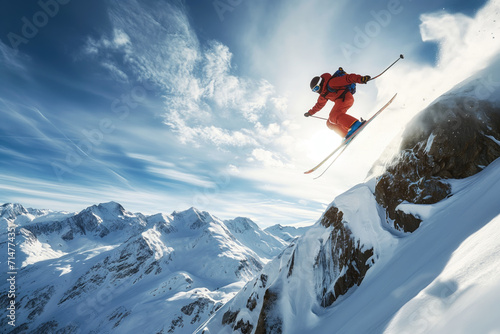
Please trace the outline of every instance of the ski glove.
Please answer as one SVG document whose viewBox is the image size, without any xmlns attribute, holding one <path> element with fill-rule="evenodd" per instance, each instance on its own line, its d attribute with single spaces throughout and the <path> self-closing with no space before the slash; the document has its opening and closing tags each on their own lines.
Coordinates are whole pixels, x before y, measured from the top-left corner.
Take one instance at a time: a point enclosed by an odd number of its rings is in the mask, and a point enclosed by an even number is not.
<svg viewBox="0 0 500 334">
<path fill-rule="evenodd" d="M 303 115 L 306 117 L 313 116 L 308 112 L 307 112 Z"/>
<path fill-rule="evenodd" d="M 361 83 L 363 84 L 366 84 L 371 78 L 369 75 L 365 75 L 367 76 L 363 76 L 361 79 Z"/>
</svg>

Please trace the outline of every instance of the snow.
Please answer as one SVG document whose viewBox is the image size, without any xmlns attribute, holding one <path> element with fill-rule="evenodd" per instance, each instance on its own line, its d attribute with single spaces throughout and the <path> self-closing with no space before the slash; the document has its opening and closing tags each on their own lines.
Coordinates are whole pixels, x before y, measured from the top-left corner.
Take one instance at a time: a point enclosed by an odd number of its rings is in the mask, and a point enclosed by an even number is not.
<svg viewBox="0 0 500 334">
<path fill-rule="evenodd" d="M 37 239 L 32 237 L 32 233 L 21 228 L 21 233 L 27 237 L 27 241 L 19 246 L 20 250 L 24 253 L 25 259 L 21 263 L 21 267 L 25 267 L 32 264 L 42 261 L 58 258 L 65 255 L 65 253 L 61 251 L 57 250 L 53 250 L 50 244 L 41 242 Z"/>
<path fill-rule="evenodd" d="M 60 267 L 56 267 L 56 270 L 62 271 L 61 272 L 59 276 L 62 276 L 71 273 L 72 269 L 71 263 Z"/>
<path fill-rule="evenodd" d="M 403 202 L 399 204 L 396 208 L 396 209 L 408 214 L 411 214 L 417 218 L 422 219 L 426 219 L 432 216 L 432 215 L 435 211 L 438 205 L 425 205 L 410 203 L 406 201 L 403 201 Z"/>
<path fill-rule="evenodd" d="M 399 310 L 388 327 L 387 332 L 402 333 L 440 333 L 444 332 L 463 333 L 488 333 L 499 329 L 500 322 L 492 316 L 494 311 L 498 311 L 498 297 L 500 293 L 500 244 L 498 240 L 500 225 L 500 214 L 483 228 L 466 239 L 452 255 L 442 272 L 425 288 Z M 411 319 L 412 323 L 419 326 L 409 325 L 407 319 Z"/>
<path fill-rule="evenodd" d="M 474 99 L 478 99 L 492 102 L 498 106 L 500 103 L 500 96 L 498 92 L 500 89 L 500 83 L 496 74 L 500 73 L 500 57 L 498 56 L 492 61 L 491 65 L 473 75 L 469 79 L 465 80 L 457 85 L 449 92 L 442 97 L 449 95 L 460 95 L 458 96 Z"/>
<path fill-rule="evenodd" d="M 428 139 L 424 151 L 426 153 L 430 152 L 435 136 L 434 134 L 431 134 Z"/>
<path fill-rule="evenodd" d="M 500 140 L 497 139 L 492 136 L 487 135 L 486 137 L 491 139 L 493 141 L 499 145 L 500 145 Z"/>
<path fill-rule="evenodd" d="M 468 185 L 459 189 L 453 196 L 433 206 L 436 213 L 424 219 L 420 228 L 412 234 L 398 240 L 393 246 L 392 254 L 384 261 L 378 261 L 368 272 L 363 282 L 352 294 L 330 309 L 317 326 L 309 327 L 310 332 L 328 332 L 333 323 L 340 333 L 441 333 L 445 332 L 462 333 L 486 333 L 500 330 L 498 318 L 498 300 L 500 296 L 500 221 L 498 201 L 500 197 L 500 159 L 497 159 L 480 173 L 467 179 L 459 181 Z M 292 329 L 289 333 L 300 333 Z"/>
<path fill-rule="evenodd" d="M 332 230 L 316 226 L 308 231 L 303 237 L 298 240 L 295 250 L 294 273 L 288 280 L 288 284 L 284 284 L 280 304 L 284 311 L 285 316 L 283 329 L 285 333 L 330 332 L 326 329 L 333 327 L 330 323 L 325 329 L 317 330 L 325 320 L 324 316 L 327 310 L 318 305 L 315 284 L 306 284 L 305 282 L 316 282 L 315 272 L 310 267 L 315 261 L 323 240 L 327 240 Z M 370 248 L 374 248 L 376 258 L 386 259 L 392 255 L 393 249 L 399 241 L 382 226 L 377 204 L 369 186 L 363 184 L 355 187 L 336 198 L 332 204 L 337 207 L 344 213 L 344 217 L 353 233 L 361 242 L 363 250 Z M 341 298 L 333 305 L 342 305 L 351 298 L 349 293 Z"/>
<path fill-rule="evenodd" d="M 352 288 L 346 295 L 342 296 L 329 308 L 323 308 L 318 305 L 315 289 L 315 275 L 312 267 L 322 242 L 328 238 L 330 230 L 318 225 L 313 227 L 288 250 L 289 254 L 285 254 L 269 263 L 263 270 L 280 294 L 279 306 L 283 316 L 283 333 L 290 333 L 409 333 L 493 333 L 500 330 L 500 322 L 497 317 L 500 294 L 500 209 L 497 202 L 500 197 L 500 159 L 497 159 L 480 173 L 466 179 L 452 181 L 453 196 L 433 205 L 414 205 L 405 202 L 399 207 L 407 212 L 418 213 L 423 220 L 420 228 L 413 233 L 403 235 L 390 232 L 386 225 L 385 216 L 381 216 L 372 191 L 372 181 L 357 186 L 336 198 L 332 204 L 340 209 L 353 232 L 365 247 L 373 247 L 377 259 L 368 272 L 360 286 Z M 249 293 L 265 289 L 251 288 L 257 283 L 254 279 L 221 311 L 244 309 Z M 214 333 L 231 333 L 229 326 L 220 327 L 218 317 L 205 327 Z M 289 276 L 279 268 L 286 268 L 293 250 L 294 256 L 293 275 Z M 249 314 L 248 310 L 237 317 L 255 322 L 258 314 Z"/>
<path fill-rule="evenodd" d="M 0 223 L 16 223 L 18 229 L 16 261 L 20 266 L 17 284 L 21 287 L 16 298 L 31 306 L 19 314 L 19 323 L 25 322 L 33 333 L 41 323 L 56 319 L 60 330 L 66 325 L 76 325 L 80 332 L 117 332 L 122 333 L 174 331 L 178 333 L 191 333 L 219 307 L 233 297 L 272 257 L 285 247 L 286 242 L 266 233 L 245 217 L 232 220 L 240 234 L 236 238 L 219 218 L 193 208 L 185 211 L 149 216 L 127 212 L 119 203 L 110 202 L 89 207 L 76 215 L 45 210 L 24 209 L 20 204 L 7 204 L 0 208 Z M 41 314 L 32 319 L 27 317 L 35 309 Z M 73 226 L 75 230 L 71 238 L 63 238 Z M 0 243 L 0 248 L 7 254 L 6 243 Z M 261 250 L 270 250 L 268 254 Z"/>
<path fill-rule="evenodd" d="M 420 226 L 414 233 L 401 234 L 391 229 L 386 221 L 385 212 L 379 206 L 374 197 L 374 179 L 356 186 L 336 198 L 332 204 L 344 213 L 344 220 L 365 249 L 373 247 L 375 261 L 360 285 L 352 288 L 327 308 L 320 307 L 315 288 L 319 276 L 315 272 L 316 257 L 323 243 L 330 236 L 331 228 L 325 228 L 317 223 L 291 245 L 283 254 L 266 265 L 261 272 L 268 276 L 268 285 L 264 288 L 259 286 L 258 277 L 251 281 L 205 325 L 200 327 L 208 333 L 232 333 L 231 327 L 221 325 L 221 317 L 225 312 L 242 310 L 237 319 L 257 324 L 260 307 L 250 312 L 246 305 L 251 294 L 263 296 L 266 289 L 270 287 L 279 292 L 278 304 L 283 322 L 283 333 L 291 334 L 308 333 L 459 333 L 500 333 L 500 321 L 498 317 L 498 302 L 500 296 L 500 230 L 500 157 L 474 176 L 460 180 L 450 180 L 452 195 L 438 203 L 427 205 L 419 205 L 403 202 L 397 209 L 417 215 L 423 220 Z M 293 257 L 293 275 L 288 275 L 288 265 Z"/>
<path fill-rule="evenodd" d="M 380 217 L 378 211 L 378 205 L 373 195 L 374 190 L 369 186 L 371 182 L 365 183 L 354 187 L 345 193 L 337 197 L 332 204 L 339 208 L 344 214 L 344 219 L 349 222 L 349 227 L 355 236 L 360 239 L 364 246 L 362 250 L 373 248 L 378 252 L 377 257 L 393 248 L 395 242 L 397 242 L 390 233 L 382 226 Z"/>
</svg>

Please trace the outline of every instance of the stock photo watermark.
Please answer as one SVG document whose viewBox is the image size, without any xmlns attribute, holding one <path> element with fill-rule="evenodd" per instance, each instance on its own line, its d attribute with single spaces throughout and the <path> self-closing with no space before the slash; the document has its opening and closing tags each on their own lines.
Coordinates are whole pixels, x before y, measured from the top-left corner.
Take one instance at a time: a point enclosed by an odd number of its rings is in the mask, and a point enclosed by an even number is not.
<svg viewBox="0 0 500 334">
<path fill-rule="evenodd" d="M 19 46 L 23 44 L 27 44 L 38 35 L 41 30 L 58 14 L 62 6 L 67 4 L 72 0 L 40 0 L 37 2 L 39 9 L 31 17 L 23 16 L 21 19 L 20 29 L 18 33 L 14 32 L 8 32 L 7 37 L 11 46 L 16 52 L 19 50 Z"/>
<path fill-rule="evenodd" d="M 7 288 L 7 305 L 5 305 L 7 313 L 6 315 L 8 319 L 8 325 L 15 327 L 16 325 L 16 312 L 18 308 L 16 304 L 17 284 L 16 250 L 16 225 L 12 222 L 9 221 L 7 227 L 7 264 L 6 268 L 7 280 L 8 283 Z"/>
</svg>

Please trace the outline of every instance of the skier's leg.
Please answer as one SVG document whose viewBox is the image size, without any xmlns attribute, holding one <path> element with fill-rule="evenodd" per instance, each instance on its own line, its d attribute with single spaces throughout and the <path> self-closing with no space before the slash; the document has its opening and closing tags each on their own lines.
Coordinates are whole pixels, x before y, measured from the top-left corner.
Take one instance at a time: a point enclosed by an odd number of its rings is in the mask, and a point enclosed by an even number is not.
<svg viewBox="0 0 500 334">
<path fill-rule="evenodd" d="M 329 118 L 326 122 L 327 127 L 331 130 L 335 131 L 336 133 L 342 137 L 345 137 L 348 131 L 348 130 L 337 124 L 332 123 Z"/>
<path fill-rule="evenodd" d="M 344 100 L 339 99 L 335 101 L 335 103 L 330 113 L 327 123 L 328 128 L 333 130 L 340 135 L 344 137 L 347 135 L 348 131 L 351 126 L 358 119 L 345 113 L 353 105 L 354 99 L 351 93 L 346 93 Z"/>
</svg>

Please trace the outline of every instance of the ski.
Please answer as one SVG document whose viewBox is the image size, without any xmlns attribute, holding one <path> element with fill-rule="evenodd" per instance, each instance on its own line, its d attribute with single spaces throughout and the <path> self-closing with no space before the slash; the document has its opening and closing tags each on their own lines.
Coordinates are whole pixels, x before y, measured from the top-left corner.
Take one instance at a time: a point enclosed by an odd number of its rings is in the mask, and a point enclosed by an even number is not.
<svg viewBox="0 0 500 334">
<path fill-rule="evenodd" d="M 331 153 L 322 161 L 317 165 L 303 174 L 309 174 L 315 171 L 320 167 L 334 155 L 340 150 L 340 152 L 337 156 L 327 168 L 319 177 L 324 174 L 324 173 L 342 153 L 352 141 L 371 121 L 385 109 L 391 104 L 397 95 L 397 92 L 386 104 L 357 129 L 351 136 L 343 140 L 343 142 Z"/>
</svg>

